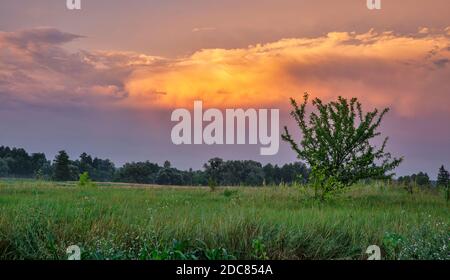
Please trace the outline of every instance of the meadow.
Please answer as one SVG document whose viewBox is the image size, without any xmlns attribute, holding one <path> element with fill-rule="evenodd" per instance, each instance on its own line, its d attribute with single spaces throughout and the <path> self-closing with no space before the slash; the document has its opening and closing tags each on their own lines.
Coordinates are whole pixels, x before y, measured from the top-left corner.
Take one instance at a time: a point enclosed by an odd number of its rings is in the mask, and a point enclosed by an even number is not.
<svg viewBox="0 0 450 280">
<path fill-rule="evenodd" d="M 382 250 L 382 259 L 450 259 L 450 208 L 441 193 L 433 190 L 417 190 L 412 195 L 403 189 L 378 182 L 367 185 L 357 185 L 329 200 L 323 202 L 313 199 L 308 189 L 303 187 L 248 187 L 218 188 L 214 191 L 203 187 L 178 187 L 129 185 L 125 184 L 98 184 L 94 186 L 81 187 L 73 183 L 60 183 L 30 180 L 0 180 L 0 259 L 67 259 L 66 248 L 72 244 L 81 247 L 82 259 L 222 259 L 367 259 L 366 248 L 370 245 L 378 245 Z"/>
</svg>

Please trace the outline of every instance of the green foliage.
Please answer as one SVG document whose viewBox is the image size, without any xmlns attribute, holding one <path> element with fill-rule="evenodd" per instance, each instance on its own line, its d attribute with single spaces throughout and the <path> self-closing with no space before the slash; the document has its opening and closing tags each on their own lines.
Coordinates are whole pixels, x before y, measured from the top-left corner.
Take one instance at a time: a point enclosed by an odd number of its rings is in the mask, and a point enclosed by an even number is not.
<svg viewBox="0 0 450 280">
<path fill-rule="evenodd" d="M 53 176 L 54 180 L 59 181 L 67 181 L 71 180 L 72 176 L 71 175 L 71 171 L 69 165 L 70 163 L 68 154 L 64 151 L 60 151 L 56 157 L 55 156 L 54 165 L 54 172 Z"/>
<path fill-rule="evenodd" d="M 385 151 L 387 140 L 386 137 L 381 146 L 377 147 L 371 144 L 370 140 L 380 135 L 378 129 L 384 116 L 389 110 L 385 109 L 380 112 L 376 109 L 363 115 L 361 103 L 355 98 L 348 100 L 342 97 L 335 101 L 325 104 L 318 98 L 314 99 L 312 103 L 316 107 L 316 112 L 312 112 L 307 120 L 306 113 L 306 106 L 308 102 L 308 94 L 304 94 L 304 102 L 299 106 L 295 100 L 291 99 L 293 109 L 291 113 L 302 133 L 303 139 L 298 143 L 294 140 L 286 127 L 282 138 L 289 143 L 300 159 L 305 160 L 311 167 L 314 187 L 321 189 L 322 197 L 326 194 L 344 187 L 348 187 L 362 179 L 375 178 L 386 178 L 393 174 L 386 174 L 393 170 L 401 163 L 402 159 L 392 158 L 391 154 Z"/>
<path fill-rule="evenodd" d="M 263 167 L 259 162 L 248 160 L 231 160 L 225 161 L 220 158 L 214 158 L 209 160 L 207 164 L 204 165 L 206 175 L 214 180 L 218 185 L 225 186 L 260 186 L 264 184 L 269 185 L 277 185 L 283 182 L 284 183 L 291 184 L 295 183 L 300 179 L 301 182 L 306 182 L 309 171 L 305 165 L 305 164 L 298 162 L 286 164 L 280 167 L 277 165 L 268 164 Z"/>
<path fill-rule="evenodd" d="M 198 255 L 200 259 L 213 260 L 236 260 L 237 258 L 233 255 L 229 253 L 227 249 L 222 247 L 214 248 L 210 248 L 204 241 L 198 240 L 196 241 L 201 245 L 196 247 L 197 255 Z"/>
<path fill-rule="evenodd" d="M 164 244 L 152 238 L 145 236 L 137 235 L 127 244 L 122 244 L 118 243 L 117 236 L 109 236 L 105 238 L 99 238 L 93 241 L 93 244 L 87 244 L 83 247 L 85 252 L 82 257 L 83 259 L 110 260 L 132 259 L 133 260 L 196 260 L 200 259 L 211 260 L 234 260 L 237 258 L 231 254 L 223 247 L 215 248 L 209 248 L 206 243 L 199 241 L 193 243 L 188 240 L 181 240 L 174 239 Z"/>
<path fill-rule="evenodd" d="M 214 192 L 215 191 L 217 187 L 217 183 L 216 182 L 213 178 L 209 178 L 208 182 L 208 186 L 211 192 Z"/>
<path fill-rule="evenodd" d="M 263 242 L 261 238 L 259 236 L 259 238 L 252 240 L 253 257 L 259 260 L 268 260 L 269 258 L 266 252 L 266 247 Z"/>
<path fill-rule="evenodd" d="M 205 259 L 210 260 L 236 260 L 236 257 L 228 252 L 225 248 L 221 247 L 220 248 L 206 249 L 205 248 L 204 253 Z"/>
<path fill-rule="evenodd" d="M 411 180 L 417 184 L 417 185 L 422 186 L 429 186 L 430 184 L 430 180 L 428 174 L 423 172 L 419 172 L 418 174 L 414 174 L 411 176 Z"/>
<path fill-rule="evenodd" d="M 44 154 L 41 153 L 29 154 L 22 148 L 11 148 L 3 146 L 0 146 L 0 173 L 5 174 L 2 176 L 23 177 L 32 177 L 38 170 L 42 170 L 43 174 L 47 176 L 51 174 L 50 166 L 50 162 L 46 159 Z"/>
<path fill-rule="evenodd" d="M 175 239 L 172 242 L 171 246 L 167 248 L 163 248 L 162 250 L 158 249 L 153 249 L 150 253 L 150 258 L 154 260 L 196 260 L 198 259 L 194 252 L 190 251 L 189 244 L 187 241 L 179 241 Z"/>
<path fill-rule="evenodd" d="M 79 176 L 79 180 L 77 184 L 80 187 L 94 187 L 95 185 L 90 178 L 88 172 L 84 172 Z"/>
<path fill-rule="evenodd" d="M 58 155 L 53 164 L 47 159 L 44 153 L 38 153 L 28 154 L 24 149 L 18 148 L 12 148 L 0 146 L 0 161 L 6 162 L 8 168 L 8 172 L 7 176 L 22 178 L 35 178 L 41 180 L 46 180 L 53 179 L 60 181 L 77 180 L 79 175 L 84 172 L 88 172 L 94 181 L 111 181 L 116 170 L 113 163 L 109 160 L 105 160 L 97 158 L 93 158 L 89 155 L 85 153 L 81 154 L 78 160 L 72 161 L 68 158 L 67 153 Z"/>
<path fill-rule="evenodd" d="M 385 251 L 387 259 L 414 260 L 432 259 L 433 260 L 446 260 L 450 259 L 450 232 L 447 224 L 440 222 L 434 222 L 430 221 L 431 216 L 425 217 L 424 222 L 413 229 L 411 233 L 406 237 L 394 232 L 386 233 L 383 239 L 383 248 Z"/>
<path fill-rule="evenodd" d="M 396 258 L 403 260 L 419 260 L 423 259 L 442 260 L 450 260 L 450 230 L 449 225 L 441 222 L 434 223 L 428 220 L 414 230 L 410 237 L 402 241 L 401 245 L 401 249 Z"/>
<path fill-rule="evenodd" d="M 163 168 L 158 171 L 156 178 L 156 182 L 157 184 L 166 185 L 183 185 L 183 174 L 179 170 L 170 167 L 170 162 L 169 165 L 167 160 Z"/>
<path fill-rule="evenodd" d="M 308 180 L 310 170 L 306 166 L 304 163 L 298 162 L 286 164 L 280 167 L 277 165 L 268 164 L 263 167 L 264 177 L 266 185 L 280 185 L 281 183 L 290 184 L 306 183 Z"/>
<path fill-rule="evenodd" d="M 88 172 L 91 179 L 96 182 L 117 182 L 147 184 L 174 185 L 208 186 L 208 179 L 213 177 L 217 185 L 226 186 L 258 186 L 264 183 L 270 185 L 306 183 L 309 171 L 305 164 L 298 162 L 285 164 L 281 166 L 268 164 L 263 167 L 259 162 L 248 160 L 233 160 L 225 161 L 219 158 L 211 159 L 205 166 L 205 170 L 194 170 L 184 171 L 173 167 L 169 161 L 165 161 L 163 166 L 148 161 L 127 163 L 121 168 L 116 168 L 113 162 L 107 159 L 102 159 L 83 153 L 75 160 L 69 160 L 67 153 L 58 155 L 59 159 L 52 164 L 43 153 L 28 154 L 24 149 L 12 148 L 0 146 L 0 177 L 25 178 L 33 178 L 41 180 L 72 181 L 78 180 L 80 174 Z"/>
<path fill-rule="evenodd" d="M 431 183 L 428 174 L 424 172 L 418 172 L 420 173 L 409 175 L 411 176 L 400 176 L 397 180 L 398 183 L 404 186 L 404 187 L 408 192 L 411 196 L 414 192 L 414 190 L 420 187 L 430 187 Z"/>
<path fill-rule="evenodd" d="M 223 176 L 223 172 L 224 162 L 221 158 L 212 158 L 205 164 L 204 165 L 205 172 L 208 177 L 208 185 L 211 189 L 215 187 L 216 186 L 218 182 L 220 182 Z"/>
<path fill-rule="evenodd" d="M 77 161 L 71 162 L 71 171 L 73 175 L 77 178 L 79 173 L 80 174 L 85 172 L 89 173 L 92 180 L 97 181 L 112 181 L 116 170 L 114 164 L 110 160 L 106 159 L 100 159 L 96 157 L 94 158 L 86 153 L 82 153 Z"/>
<path fill-rule="evenodd" d="M 450 186 L 447 185 L 447 186 L 444 191 L 445 191 L 445 198 L 447 203 L 449 202 L 450 198 Z"/>
<path fill-rule="evenodd" d="M 445 169 L 446 168 L 442 165 L 439 170 L 437 180 L 437 185 L 438 187 L 442 187 L 444 190 L 445 198 L 447 202 L 450 200 L 450 182 L 449 184 L 450 177 L 449 172 Z"/>
<path fill-rule="evenodd" d="M 41 153 L 33 153 L 31 156 L 31 163 L 34 175 L 35 178 L 40 180 L 49 179 L 51 178 L 52 172 L 51 162 L 46 158 L 45 154 Z"/>
<path fill-rule="evenodd" d="M 401 176 L 398 178 L 398 182 L 403 184 L 407 186 L 410 185 L 425 186 L 429 186 L 430 184 L 430 180 L 428 174 L 423 172 L 420 172 L 416 174 L 412 174 L 411 176 Z"/>
<path fill-rule="evenodd" d="M 156 179 L 157 175 L 161 168 L 157 164 L 147 161 L 145 162 L 138 162 L 126 163 L 123 167 L 119 169 L 116 175 L 115 181 L 131 183 L 135 183 L 148 184 L 156 183 Z"/>
<path fill-rule="evenodd" d="M 310 179 L 310 184 L 314 189 L 314 194 L 315 198 L 319 198 L 322 200 L 326 200 L 330 198 L 335 194 L 343 189 L 346 186 L 334 175 L 327 175 L 323 169 L 317 167 L 313 167 L 311 172 Z"/>
<path fill-rule="evenodd" d="M 239 191 L 237 190 L 235 190 L 225 189 L 223 193 L 224 196 L 227 197 L 231 197 L 237 195 Z"/>
<path fill-rule="evenodd" d="M 384 236 L 382 242 L 383 247 L 386 253 L 387 258 L 395 259 L 399 252 L 404 241 L 404 237 L 396 233 L 391 232 L 387 232 Z"/>
<path fill-rule="evenodd" d="M 449 185 L 449 176 L 450 178 L 449 172 L 445 169 L 446 168 L 442 165 L 439 169 L 437 180 L 437 186 L 446 187 Z"/>
</svg>

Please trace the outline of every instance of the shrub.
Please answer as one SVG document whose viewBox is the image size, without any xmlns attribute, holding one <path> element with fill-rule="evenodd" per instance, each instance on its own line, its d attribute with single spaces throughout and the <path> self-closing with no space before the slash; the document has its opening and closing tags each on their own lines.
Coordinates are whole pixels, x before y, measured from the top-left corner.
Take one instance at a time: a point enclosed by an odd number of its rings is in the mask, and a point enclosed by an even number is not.
<svg viewBox="0 0 450 280">
<path fill-rule="evenodd" d="M 211 192 L 214 192 L 216 190 L 217 184 L 215 180 L 211 178 L 208 181 L 208 185 L 210 189 Z"/>
<path fill-rule="evenodd" d="M 233 190 L 225 189 L 223 193 L 224 196 L 226 197 L 230 197 L 237 194 L 238 192 L 238 190 Z"/>
<path fill-rule="evenodd" d="M 396 233 L 386 232 L 384 236 L 382 241 L 383 247 L 386 253 L 386 257 L 389 259 L 395 259 L 398 254 L 402 244 L 405 240 L 405 238 L 401 235 Z"/>
<path fill-rule="evenodd" d="M 78 185 L 80 187 L 90 187 L 95 186 L 91 179 L 90 178 L 88 172 L 85 172 L 81 174 L 79 178 Z"/>
<path fill-rule="evenodd" d="M 252 241 L 253 257 L 259 260 L 268 260 L 269 258 L 266 251 L 266 247 L 261 238 L 257 238 Z"/>
</svg>

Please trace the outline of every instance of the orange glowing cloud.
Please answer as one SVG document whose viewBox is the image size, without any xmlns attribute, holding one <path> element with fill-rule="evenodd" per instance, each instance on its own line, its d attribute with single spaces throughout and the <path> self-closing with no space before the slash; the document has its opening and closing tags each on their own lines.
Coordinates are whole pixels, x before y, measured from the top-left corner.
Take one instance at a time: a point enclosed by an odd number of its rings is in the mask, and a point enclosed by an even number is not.
<svg viewBox="0 0 450 280">
<path fill-rule="evenodd" d="M 372 31 L 362 34 L 343 32 L 336 32 L 317 38 L 284 39 L 276 42 L 239 49 L 207 49 L 196 52 L 192 56 L 167 62 L 163 66 L 137 69 L 125 80 L 125 90 L 130 94 L 125 103 L 143 106 L 170 108 L 191 106 L 194 100 L 203 100 L 207 105 L 221 108 L 254 106 L 265 107 L 288 103 L 287 99 L 292 96 L 301 96 L 304 91 L 310 91 L 313 95 L 328 98 L 338 95 L 357 96 L 376 106 L 394 106 L 401 115 L 413 115 L 419 107 L 428 106 L 433 110 L 447 110 L 450 99 L 447 79 L 450 75 L 450 39 L 447 30 L 433 32 L 427 29 L 421 29 L 416 35 L 398 35 L 391 32 L 377 33 Z"/>
<path fill-rule="evenodd" d="M 372 30 L 361 34 L 350 32 L 333 32 L 321 37 L 285 39 L 270 43 L 256 45 L 238 49 L 203 49 L 189 56 L 176 59 L 164 58 L 132 52 L 104 51 L 82 51 L 71 53 L 65 50 L 61 45 L 83 37 L 50 28 L 39 28 L 16 32 L 0 32 L 0 100 L 3 104 L 24 103 L 45 106 L 77 105 L 88 106 L 122 106 L 146 109 L 150 108 L 169 109 L 192 106 L 194 100 L 202 100 L 207 107 L 229 108 L 242 107 L 288 107 L 288 97 L 301 97 L 305 91 L 325 99 L 334 98 L 338 95 L 359 97 L 369 106 L 390 106 L 401 116 L 416 116 L 420 114 L 439 112 L 450 113 L 450 82 L 450 28 L 443 30 L 421 28 L 415 34 L 403 35 L 392 32 L 378 33 Z"/>
</svg>

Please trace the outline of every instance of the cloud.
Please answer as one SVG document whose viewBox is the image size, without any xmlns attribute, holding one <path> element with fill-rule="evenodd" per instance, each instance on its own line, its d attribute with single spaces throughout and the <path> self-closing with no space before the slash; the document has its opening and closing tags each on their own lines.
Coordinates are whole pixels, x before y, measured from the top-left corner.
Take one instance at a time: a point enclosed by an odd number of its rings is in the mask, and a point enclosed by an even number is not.
<svg viewBox="0 0 450 280">
<path fill-rule="evenodd" d="M 166 64 L 163 69 L 141 69 L 133 72 L 125 86 L 130 95 L 129 101 L 138 100 L 140 105 L 145 106 L 178 107 L 187 106 L 197 99 L 202 99 L 210 106 L 225 107 L 248 106 L 269 106 L 287 104 L 287 99 L 292 96 L 299 97 L 306 91 L 326 99 L 333 98 L 338 95 L 359 97 L 372 106 L 392 106 L 400 115 L 408 116 L 437 111 L 450 112 L 448 107 L 450 87 L 446 80 L 450 73 L 448 65 L 450 40 L 445 32 L 421 32 L 409 35 L 399 35 L 392 32 L 378 33 L 372 30 L 362 34 L 343 32 L 334 32 L 322 37 L 285 39 L 271 43 L 252 46 L 240 49 L 209 49 L 201 50 L 188 57 Z M 167 94 L 158 96 L 154 92 L 164 92 Z"/>
<path fill-rule="evenodd" d="M 123 82 L 127 76 L 139 67 L 146 67 L 162 59 L 131 52 L 103 51 L 79 51 L 71 54 L 62 46 L 84 36 L 62 32 L 53 28 L 37 28 L 15 32 L 0 32 L 0 101 L 8 106 L 20 104 L 29 104 L 49 107 L 68 106 L 83 106 L 95 103 L 106 104 L 116 103 L 127 96 Z"/>
<path fill-rule="evenodd" d="M 214 31 L 217 29 L 213 27 L 195 27 L 197 28 L 193 28 L 192 31 L 193 32 L 195 33 L 196 32 Z"/>
<path fill-rule="evenodd" d="M 59 31 L 58 29 L 46 27 L 39 27 L 32 29 L 19 31 L 17 32 L 0 32 L 0 43 L 5 45 L 14 47 L 22 49 L 31 49 L 29 45 L 43 46 L 64 44 L 79 38 L 82 38 L 83 36 L 73 34 Z"/>
<path fill-rule="evenodd" d="M 283 39 L 275 42 L 234 49 L 204 49 L 184 57 L 171 59 L 131 52 L 82 50 L 71 53 L 64 49 L 63 45 L 83 37 L 49 28 L 38 28 L 30 30 L 0 33 L 0 100 L 9 103 L 29 103 L 48 106 L 121 106 L 146 109 L 151 108 L 167 109 L 179 107 L 191 107 L 194 100 L 202 99 L 206 106 L 224 107 L 265 107 L 288 106 L 288 97 L 301 97 L 305 91 L 328 100 L 338 95 L 359 97 L 369 106 L 390 106 L 399 114 L 406 117 L 430 113 L 449 113 L 449 98 L 450 86 L 447 80 L 450 75 L 450 42 L 449 29 L 441 30 L 422 28 L 414 34 L 378 33 L 372 30 L 365 33 L 345 32 L 332 32 L 320 37 Z"/>
</svg>

